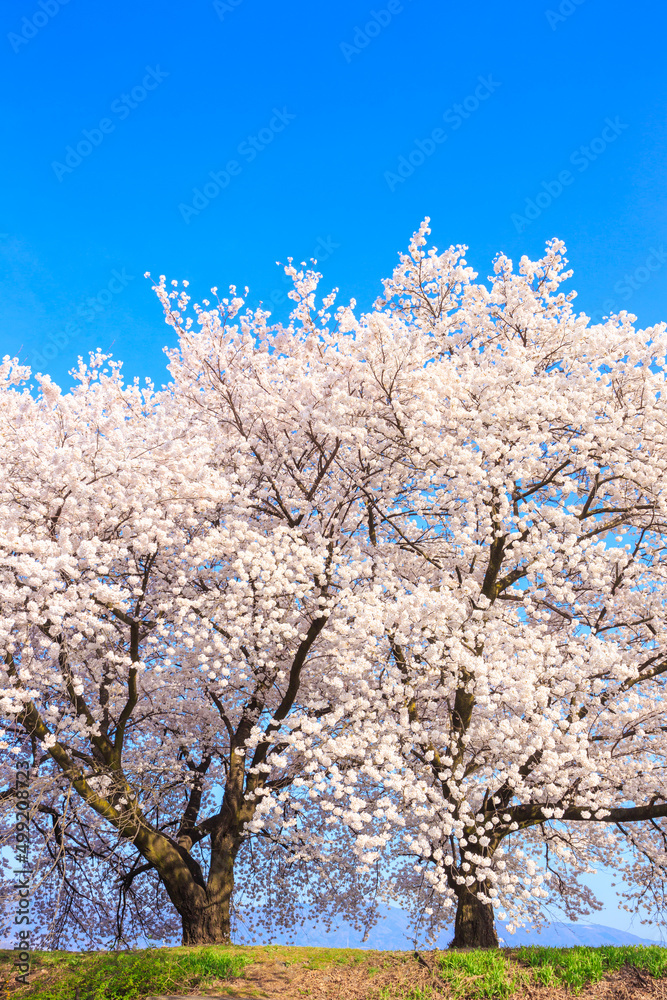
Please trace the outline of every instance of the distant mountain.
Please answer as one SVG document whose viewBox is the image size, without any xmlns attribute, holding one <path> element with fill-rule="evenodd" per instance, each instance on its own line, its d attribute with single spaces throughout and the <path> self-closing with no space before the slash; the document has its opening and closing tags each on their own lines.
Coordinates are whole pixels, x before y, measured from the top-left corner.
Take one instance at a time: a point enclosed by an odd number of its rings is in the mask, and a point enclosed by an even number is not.
<svg viewBox="0 0 667 1000">
<path fill-rule="evenodd" d="M 546 925 L 540 932 L 519 930 L 512 936 L 504 930 L 501 932 L 507 946 L 534 945 L 561 947 L 571 947 L 577 945 L 599 946 L 604 945 L 645 945 L 656 944 L 656 941 L 637 936 L 627 931 L 598 924 L 587 924 L 555 922 Z"/>
<path fill-rule="evenodd" d="M 370 932 L 367 941 L 362 941 L 362 934 L 345 923 L 328 932 L 315 922 L 306 920 L 292 943 L 324 947 L 344 947 L 385 950 L 411 950 L 414 945 L 407 914 L 397 908 L 385 907 L 381 910 L 382 917 Z M 499 921 L 497 926 L 499 935 L 506 946 L 536 945 L 562 947 L 634 944 L 655 944 L 656 942 L 625 931 L 597 924 L 575 924 L 555 922 L 546 925 L 539 931 L 517 930 L 513 935 L 507 932 L 505 923 Z M 238 943 L 288 943 L 285 934 L 260 935 L 251 942 L 251 936 L 239 927 L 235 938 Z M 436 948 L 445 949 L 453 936 L 453 926 L 442 930 L 436 943 Z"/>
<path fill-rule="evenodd" d="M 324 947 L 343 947 L 384 950 L 413 950 L 414 942 L 407 914 L 399 909 L 387 906 L 381 909 L 381 918 L 369 934 L 368 940 L 362 941 L 363 935 L 350 926 L 343 924 L 328 932 L 316 921 L 306 921 L 293 940 L 288 942 L 287 935 L 260 933 L 253 939 L 240 923 L 233 939 L 237 944 L 283 944 L 288 943 Z M 598 924 L 554 922 L 546 925 L 539 931 L 518 930 L 512 936 L 500 920 L 497 925 L 501 943 L 508 947 L 535 945 L 560 947 L 614 945 L 648 945 L 656 942 L 625 931 Z M 453 936 L 453 926 L 442 929 L 435 946 L 445 950 Z M 12 948 L 16 938 L 0 936 L 0 948 Z M 250 912 L 246 911 L 246 925 L 261 925 L 261 921 L 252 921 Z M 419 940 L 418 947 L 432 947 Z"/>
</svg>

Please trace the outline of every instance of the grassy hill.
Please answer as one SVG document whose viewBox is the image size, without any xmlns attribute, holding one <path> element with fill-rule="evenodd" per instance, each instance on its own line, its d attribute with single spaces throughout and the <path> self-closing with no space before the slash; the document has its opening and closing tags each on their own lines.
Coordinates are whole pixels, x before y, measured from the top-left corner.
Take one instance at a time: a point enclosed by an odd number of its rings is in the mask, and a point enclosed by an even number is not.
<svg viewBox="0 0 667 1000">
<path fill-rule="evenodd" d="M 276 946 L 221 948 L 172 948 L 112 953 L 34 952 L 28 986 L 15 983 L 12 951 L 0 951 L 0 993 L 4 1000 L 145 1000 L 149 997 L 192 996 L 286 1000 L 392 1000 L 468 1000 L 526 998 L 533 1000 L 558 1000 L 577 995 L 583 998 L 629 998 L 667 997 L 667 949 L 656 946 L 622 946 L 506 949 L 496 952 L 392 952 Z"/>
</svg>

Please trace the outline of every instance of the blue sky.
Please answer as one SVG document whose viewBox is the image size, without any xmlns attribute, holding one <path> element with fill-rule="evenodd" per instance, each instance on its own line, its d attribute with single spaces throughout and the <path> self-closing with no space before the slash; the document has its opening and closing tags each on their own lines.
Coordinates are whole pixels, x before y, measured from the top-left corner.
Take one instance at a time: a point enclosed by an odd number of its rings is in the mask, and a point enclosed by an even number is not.
<svg viewBox="0 0 667 1000">
<path fill-rule="evenodd" d="M 666 317 L 667 221 L 664 174 L 667 149 L 666 80 L 663 67 L 667 7 L 639 0 L 631 9 L 616 0 L 517 0 L 510 4 L 454 4 L 424 0 L 338 0 L 337 4 L 257 0 L 196 0 L 191 4 L 15 0 L 2 6 L 0 40 L 4 131 L 0 255 L 3 304 L 2 353 L 17 354 L 66 384 L 77 355 L 99 346 L 125 361 L 126 373 L 165 380 L 162 347 L 172 338 L 143 272 L 189 279 L 196 299 L 212 286 L 250 285 L 252 302 L 281 301 L 285 288 L 276 260 L 320 258 L 325 283 L 368 306 L 422 218 L 430 215 L 435 245 L 469 244 L 469 260 L 484 278 L 496 251 L 536 256 L 554 234 L 567 242 L 580 308 L 592 313 L 628 307 L 644 326 Z"/>
<path fill-rule="evenodd" d="M 640 0 L 630 7 L 618 0 L 523 0 L 455 4 L 440 0 L 345 0 L 280 4 L 267 0 L 195 0 L 190 4 L 13 0 L 0 9 L 0 67 L 4 130 L 0 232 L 0 287 L 4 309 L 0 354 L 16 355 L 65 384 L 78 355 L 100 346 L 125 362 L 126 374 L 166 381 L 162 347 L 174 340 L 143 272 L 189 280 L 196 300 L 213 286 L 250 285 L 250 303 L 275 301 L 281 315 L 285 285 L 276 260 L 319 258 L 326 285 L 369 306 L 422 218 L 430 215 L 435 245 L 469 244 L 468 261 L 485 277 L 496 252 L 537 257 L 552 235 L 566 241 L 581 309 L 596 315 L 625 307 L 638 315 L 641 327 L 667 318 L 667 127 L 664 46 L 667 6 Z M 613 907 L 594 920 L 628 923 Z"/>
</svg>

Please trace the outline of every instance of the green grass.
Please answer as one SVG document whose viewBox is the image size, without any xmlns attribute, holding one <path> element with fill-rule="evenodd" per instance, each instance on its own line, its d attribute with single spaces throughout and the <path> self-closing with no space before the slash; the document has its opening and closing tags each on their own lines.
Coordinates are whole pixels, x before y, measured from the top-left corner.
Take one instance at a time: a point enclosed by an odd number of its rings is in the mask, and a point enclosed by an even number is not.
<svg viewBox="0 0 667 1000">
<path fill-rule="evenodd" d="M 250 960 L 242 955 L 232 954 L 221 948 L 195 948 L 191 949 L 150 949 L 141 951 L 78 955 L 67 953 L 40 953 L 40 965 L 46 969 L 19 996 L 36 1000 L 73 1000 L 78 994 L 79 1000 L 136 1000 L 158 993 L 175 993 L 214 981 L 238 977 Z"/>
<path fill-rule="evenodd" d="M 455 998 L 498 998 L 498 1000 L 507 1000 L 523 981 L 527 981 L 529 974 L 508 963 L 504 954 L 500 951 L 472 951 L 463 953 L 455 952 L 441 955 L 438 961 L 441 977 L 448 985 Z"/>
<path fill-rule="evenodd" d="M 406 991 L 404 990 L 397 992 L 395 988 L 385 987 L 380 990 L 379 996 L 379 1000 L 435 1000 L 436 996 L 440 997 L 441 993 L 436 994 L 430 986 L 424 987 L 415 987 Z"/>
<path fill-rule="evenodd" d="M 328 949 L 322 948 L 308 949 L 307 967 L 314 970 L 323 969 L 333 964 L 338 965 L 353 965 L 364 961 L 367 956 L 365 952 L 359 950 L 343 948 L 334 948 Z"/>
<path fill-rule="evenodd" d="M 454 997 L 464 1000 L 479 1000 L 483 998 L 506 1000 L 523 985 L 532 983 L 549 987 L 566 986 L 576 995 L 586 984 L 598 982 L 605 976 L 629 964 L 657 978 L 667 976 L 667 950 L 658 946 L 605 946 L 596 948 L 582 946 L 570 948 L 523 947 L 514 951 L 484 951 L 454 952 L 441 955 L 438 962 L 441 977 L 448 985 Z"/>
<path fill-rule="evenodd" d="M 628 964 L 657 978 L 667 975 L 667 949 L 657 946 L 604 946 L 596 948 L 583 946 L 570 948 L 522 947 L 516 953 L 517 960 L 532 969 L 535 982 L 546 986 L 564 984 L 577 994 L 586 984 L 598 982 L 606 975 Z"/>
<path fill-rule="evenodd" d="M 12 972 L 3 984 L 2 969 L 7 976 L 13 961 L 13 952 L 0 952 L 0 996 L 6 1000 L 76 1000 L 95 1000 L 142 1000 L 151 995 L 188 993 L 212 984 L 221 993 L 227 988 L 221 981 L 242 977 L 248 965 L 268 962 L 271 968 L 297 965 L 312 971 L 345 966 L 362 968 L 370 985 L 381 970 L 399 973 L 395 983 L 379 989 L 379 1000 L 436 1000 L 445 985 L 454 1000 L 509 1000 L 516 993 L 521 994 L 523 986 L 566 987 L 574 996 L 584 987 L 629 964 L 657 979 L 667 977 L 667 948 L 648 946 L 550 948 L 538 947 L 496 950 L 434 953 L 429 963 L 433 973 L 428 984 L 418 985 L 409 973 L 415 955 L 409 953 L 279 946 L 235 947 L 166 948 L 112 953 L 34 952 L 29 987 L 16 988 Z M 363 981 L 355 971 L 356 985 Z M 408 971 L 407 982 L 400 969 Z"/>
</svg>

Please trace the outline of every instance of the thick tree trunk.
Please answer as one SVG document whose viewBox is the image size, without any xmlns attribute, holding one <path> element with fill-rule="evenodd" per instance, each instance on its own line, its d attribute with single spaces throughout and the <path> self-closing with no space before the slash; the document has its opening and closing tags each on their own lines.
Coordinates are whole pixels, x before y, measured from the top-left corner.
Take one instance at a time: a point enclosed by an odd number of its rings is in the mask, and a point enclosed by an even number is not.
<svg viewBox="0 0 667 1000">
<path fill-rule="evenodd" d="M 227 856 L 224 877 L 217 876 L 214 880 L 209 879 L 208 885 L 190 883 L 184 891 L 174 891 L 174 887 L 168 888 L 169 895 L 181 918 L 183 945 L 214 944 L 229 944 L 231 939 L 230 912 L 231 899 L 234 885 L 233 872 L 234 857 Z"/>
<path fill-rule="evenodd" d="M 231 940 L 230 907 L 234 884 L 234 866 L 241 839 L 228 834 L 222 834 L 217 830 L 211 837 L 211 866 L 206 888 L 196 887 L 196 891 L 188 895 L 181 906 L 176 904 L 182 921 L 183 945 L 214 944 L 229 944 Z"/>
<path fill-rule="evenodd" d="M 229 944 L 231 935 L 230 918 L 230 907 L 234 886 L 234 863 L 242 841 L 241 836 L 220 829 L 212 831 L 211 842 L 210 869 L 206 881 L 199 865 L 189 854 L 189 842 L 183 842 L 178 846 L 161 835 L 145 835 L 142 852 L 155 868 L 173 905 L 182 919 L 182 944 L 187 945 L 210 944 Z"/>
<path fill-rule="evenodd" d="M 226 898 L 211 900 L 207 899 L 198 901 L 200 905 L 181 911 L 182 929 L 182 945 L 225 944 L 231 943 L 230 909 L 230 895 Z"/>
<path fill-rule="evenodd" d="M 499 942 L 495 927 L 493 908 L 490 904 L 481 902 L 466 886 L 457 886 L 455 890 L 457 894 L 457 906 L 454 938 L 450 945 L 451 948 L 499 948 Z"/>
</svg>

